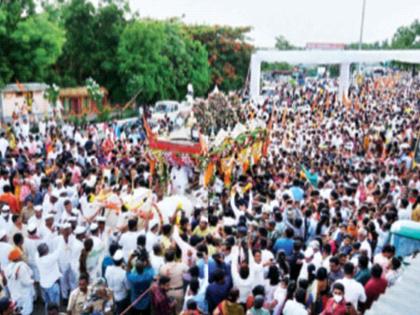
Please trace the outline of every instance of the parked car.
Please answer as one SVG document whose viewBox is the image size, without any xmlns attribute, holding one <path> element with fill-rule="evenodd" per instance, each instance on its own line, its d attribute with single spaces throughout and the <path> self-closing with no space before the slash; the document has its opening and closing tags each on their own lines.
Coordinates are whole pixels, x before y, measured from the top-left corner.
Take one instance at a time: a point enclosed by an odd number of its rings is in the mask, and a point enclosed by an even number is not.
<svg viewBox="0 0 420 315">
<path fill-rule="evenodd" d="M 186 102 L 181 103 L 176 101 L 164 100 L 166 101 L 158 101 L 152 109 L 152 113 L 151 120 L 152 123 L 156 123 L 167 118 L 172 122 L 179 125 L 179 120 L 182 119 L 182 121 L 189 116 L 192 109 L 192 106 Z"/>
</svg>

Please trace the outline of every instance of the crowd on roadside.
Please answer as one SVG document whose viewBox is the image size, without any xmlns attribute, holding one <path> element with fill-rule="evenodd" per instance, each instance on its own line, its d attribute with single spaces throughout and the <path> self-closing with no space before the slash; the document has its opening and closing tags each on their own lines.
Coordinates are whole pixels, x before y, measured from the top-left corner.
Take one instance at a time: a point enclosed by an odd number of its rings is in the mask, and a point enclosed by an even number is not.
<svg viewBox="0 0 420 315">
<path fill-rule="evenodd" d="M 0 141 L 0 314 L 33 314 L 35 304 L 42 300 L 46 314 L 58 314 L 65 306 L 67 314 L 135 314 L 298 315 L 309 314 L 338 315 L 363 313 L 391 286 L 397 282 L 402 270 L 402 263 L 390 241 L 390 226 L 399 219 L 420 222 L 420 173 L 413 160 L 419 125 L 420 79 L 401 72 L 396 80 L 387 86 L 377 86 L 373 79 L 351 88 L 345 102 L 340 99 L 325 80 L 313 81 L 297 87 L 287 83 L 279 85 L 274 95 L 260 104 L 250 103 L 245 106 L 251 125 L 254 119 L 273 123 L 268 154 L 245 170 L 239 162 L 233 168 L 230 188 L 223 185 L 223 174 L 217 169 L 213 186 L 209 188 L 212 198 L 196 204 L 191 216 L 187 216 L 180 205 L 168 223 L 163 224 L 156 217 L 140 216 L 124 207 L 110 208 L 100 198 L 109 191 L 118 196 L 133 193 L 138 186 L 150 188 L 155 192 L 154 201 L 160 200 L 147 157 L 147 145 L 140 127 L 133 127 L 128 134 L 120 134 L 117 123 L 106 124 L 101 131 L 95 124 L 80 128 L 64 122 L 51 120 L 40 123 L 37 132 L 31 134 L 25 114 L 2 128 Z M 200 175 L 192 170 L 184 170 L 185 176 L 171 178 L 169 193 L 180 193 L 178 180 L 182 180 L 182 193 L 189 194 L 204 187 L 190 185 L 187 178 Z"/>
</svg>

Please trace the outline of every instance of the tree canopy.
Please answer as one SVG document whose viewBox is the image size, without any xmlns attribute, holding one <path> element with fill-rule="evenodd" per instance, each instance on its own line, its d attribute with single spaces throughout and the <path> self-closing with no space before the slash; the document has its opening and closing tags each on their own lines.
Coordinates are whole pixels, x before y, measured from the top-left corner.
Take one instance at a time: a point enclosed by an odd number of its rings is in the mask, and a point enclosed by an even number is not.
<svg viewBox="0 0 420 315">
<path fill-rule="evenodd" d="M 126 84 L 127 94 L 132 95 L 139 91 L 143 99 L 148 102 L 160 99 L 179 99 L 186 95 L 188 83 L 192 82 L 199 94 L 206 92 L 209 84 L 209 70 L 207 62 L 207 53 L 203 46 L 185 35 L 180 26 L 172 22 L 162 22 L 150 20 L 132 22 L 122 34 L 118 54 L 121 75 Z"/>
<path fill-rule="evenodd" d="M 139 18 L 137 13 L 131 12 L 127 0 L 98 0 L 96 6 L 89 0 L 0 0 L 0 87 L 8 83 L 18 81 L 35 81 L 58 85 L 62 87 L 84 85 L 88 77 L 107 89 L 112 102 L 125 102 L 139 91 L 139 102 L 153 102 L 159 99 L 168 98 L 180 100 L 185 97 L 188 83 L 192 83 L 196 95 L 203 96 L 216 85 L 223 91 L 236 90 L 243 88 L 247 76 L 251 55 L 254 49 L 248 38 L 250 27 L 235 27 L 215 25 L 187 25 L 176 19 L 161 21 Z M 419 48 L 419 21 L 415 20 L 411 25 L 399 28 L 391 40 L 380 43 L 364 44 L 363 48 Z M 279 49 L 297 49 L 283 36 L 277 36 L 275 46 Z M 288 65 L 281 64 L 274 67 L 288 68 Z"/>
</svg>

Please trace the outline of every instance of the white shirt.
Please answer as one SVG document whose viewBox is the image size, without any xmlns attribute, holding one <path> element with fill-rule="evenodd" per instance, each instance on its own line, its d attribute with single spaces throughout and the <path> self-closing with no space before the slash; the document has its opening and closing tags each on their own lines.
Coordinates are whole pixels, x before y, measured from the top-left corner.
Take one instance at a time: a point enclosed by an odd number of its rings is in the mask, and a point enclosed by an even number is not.
<svg viewBox="0 0 420 315">
<path fill-rule="evenodd" d="M 371 259 L 372 255 L 372 250 L 370 245 L 368 241 L 366 240 L 364 240 L 361 244 L 360 250 L 363 251 L 361 250 L 366 250 L 368 258 Z"/>
<path fill-rule="evenodd" d="M 308 313 L 304 305 L 294 300 L 288 300 L 285 305 L 283 312 L 284 315 L 307 315 Z"/>
<path fill-rule="evenodd" d="M 37 248 L 42 242 L 43 241 L 39 238 L 35 239 L 31 238 L 25 238 L 25 240 L 23 246 L 24 251 L 27 256 L 29 265 L 34 266 L 35 264 L 35 259 L 37 255 Z"/>
<path fill-rule="evenodd" d="M 16 301 L 22 298 L 32 298 L 33 282 L 32 275 L 32 271 L 26 263 L 22 261 L 14 263 L 10 263 L 5 270 L 5 274 L 8 281 L 8 288 L 10 292 L 12 299 Z"/>
<path fill-rule="evenodd" d="M 8 255 L 13 248 L 13 246 L 6 242 L 0 242 L 0 268 L 4 270 L 7 266 L 9 263 Z"/>
<path fill-rule="evenodd" d="M 272 252 L 268 250 L 264 249 L 262 250 L 261 251 L 261 256 L 262 264 L 266 264 L 267 263 L 271 261 L 269 260 L 273 260 L 273 262 L 275 258 Z"/>
<path fill-rule="evenodd" d="M 42 257 L 36 256 L 36 262 L 40 275 L 40 286 L 46 289 L 51 287 L 61 276 L 59 269 L 58 262 L 61 250 L 57 249 L 57 250 Z"/>
<path fill-rule="evenodd" d="M 126 231 L 128 232 L 123 233 L 120 238 L 119 243 L 122 248 L 123 253 L 125 261 L 128 261 L 128 258 L 132 251 L 133 252 L 137 247 L 137 239 L 141 232 L 135 231 Z"/>
<path fill-rule="evenodd" d="M 351 302 L 356 309 L 357 309 L 359 301 L 363 303 L 366 301 L 366 296 L 364 288 L 360 283 L 353 279 L 344 278 L 336 281 L 336 282 L 343 284 L 343 285 L 345 289 L 345 299 L 347 302 Z"/>
<path fill-rule="evenodd" d="M 113 291 L 115 300 L 118 302 L 126 298 L 128 293 L 129 285 L 126 275 L 126 271 L 122 267 L 118 266 L 108 266 L 105 272 L 105 277 L 107 281 L 109 288 Z"/>
<path fill-rule="evenodd" d="M 155 272 L 155 274 L 159 274 L 160 273 L 160 269 L 164 264 L 165 263 L 164 258 L 160 256 L 156 256 L 153 252 L 151 252 L 150 257 L 150 261 L 151 265 Z"/>
<path fill-rule="evenodd" d="M 1 137 L 0 140 L 0 153 L 3 158 L 5 157 L 6 151 L 9 145 L 9 141 L 3 137 Z"/>
</svg>

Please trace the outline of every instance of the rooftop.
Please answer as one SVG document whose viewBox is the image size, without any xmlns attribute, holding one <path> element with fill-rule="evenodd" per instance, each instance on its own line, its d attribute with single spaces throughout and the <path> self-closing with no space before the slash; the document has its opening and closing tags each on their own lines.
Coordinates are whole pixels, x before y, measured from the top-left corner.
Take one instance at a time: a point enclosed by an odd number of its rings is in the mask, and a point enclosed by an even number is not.
<svg viewBox="0 0 420 315">
<path fill-rule="evenodd" d="M 32 91 L 30 92 L 39 91 L 43 91 L 47 89 L 48 85 L 44 83 L 20 83 L 18 84 L 9 84 L 3 87 L 0 91 L 3 92 L 19 92 Z"/>
</svg>

